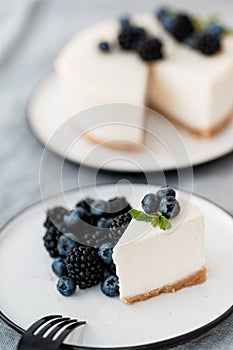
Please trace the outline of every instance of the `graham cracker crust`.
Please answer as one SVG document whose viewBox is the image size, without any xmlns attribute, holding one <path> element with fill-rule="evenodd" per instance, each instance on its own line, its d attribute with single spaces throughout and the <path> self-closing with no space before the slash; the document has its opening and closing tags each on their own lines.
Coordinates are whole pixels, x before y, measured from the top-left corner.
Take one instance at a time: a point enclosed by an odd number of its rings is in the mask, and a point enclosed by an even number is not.
<svg viewBox="0 0 233 350">
<path fill-rule="evenodd" d="M 179 290 L 183 288 L 192 286 L 200 284 L 205 282 L 206 280 L 206 276 L 207 270 L 205 266 L 204 265 L 201 269 L 194 273 L 193 273 L 186 277 L 170 285 L 167 285 L 150 291 L 146 293 L 137 295 L 135 296 L 123 298 L 123 302 L 127 304 L 132 304 L 136 302 L 143 301 L 144 301 L 150 298 L 157 296 L 162 293 L 174 293 Z"/>
<path fill-rule="evenodd" d="M 190 132 L 192 134 L 202 138 L 209 138 L 214 136 L 221 131 L 229 124 L 233 117 L 233 110 L 227 115 L 226 115 L 224 119 L 211 128 L 207 129 L 198 129 L 190 127 L 188 124 L 182 122 L 177 120 L 174 116 L 170 115 L 162 110 L 150 104 L 147 106 L 155 111 L 156 111 L 162 115 L 167 119 L 174 124 L 183 128 Z"/>
</svg>

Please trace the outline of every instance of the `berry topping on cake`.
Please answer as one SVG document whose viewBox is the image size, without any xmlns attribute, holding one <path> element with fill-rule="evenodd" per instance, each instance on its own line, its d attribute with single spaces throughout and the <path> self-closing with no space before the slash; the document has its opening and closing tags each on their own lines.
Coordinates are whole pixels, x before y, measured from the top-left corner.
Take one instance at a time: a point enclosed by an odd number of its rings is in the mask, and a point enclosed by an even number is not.
<svg viewBox="0 0 233 350">
<path fill-rule="evenodd" d="M 141 203 L 142 207 L 142 208 L 145 212 L 149 214 L 154 213 L 156 213 L 158 210 L 160 202 L 160 199 L 153 193 L 149 193 L 145 195 Z"/>
<path fill-rule="evenodd" d="M 76 287 L 76 286 L 72 278 L 65 276 L 64 276 L 60 278 L 57 283 L 57 290 L 64 296 L 70 296 L 75 293 Z"/>
<path fill-rule="evenodd" d="M 159 39 L 153 38 L 145 38 L 143 41 L 142 39 L 138 45 L 138 49 L 137 49 L 139 53 L 141 58 L 145 61 L 149 61 L 147 62 L 158 60 L 162 58 L 163 58 L 162 49 L 162 43 Z"/>
<path fill-rule="evenodd" d="M 57 257 L 56 260 L 55 258 L 52 264 L 52 270 L 56 276 L 60 277 L 65 276 L 69 273 L 68 272 L 66 266 L 66 262 L 61 257 Z"/>
<path fill-rule="evenodd" d="M 104 272 L 104 268 L 102 263 L 100 259 L 97 254 L 96 249 L 90 247 L 82 246 L 77 246 L 71 252 L 66 259 L 67 267 L 69 275 L 81 289 L 89 288 L 98 284 L 102 280 Z"/>
<path fill-rule="evenodd" d="M 221 42 L 220 37 L 207 34 L 202 34 L 199 39 L 199 43 L 198 48 L 204 55 L 208 55 L 209 56 L 213 55 L 217 53 L 221 50 Z"/>
<path fill-rule="evenodd" d="M 175 16 L 172 22 L 171 27 L 169 31 L 173 36 L 175 39 L 181 42 L 187 37 L 193 33 L 194 31 L 194 27 L 191 20 L 188 15 L 184 14 L 180 14 L 176 16 Z"/>
<path fill-rule="evenodd" d="M 193 49 L 200 51 L 203 55 L 211 56 L 217 53 L 221 50 L 221 40 L 220 36 L 211 34 L 207 34 L 204 32 L 202 33 L 196 33 L 189 37 L 185 39 L 185 44 Z"/>
<path fill-rule="evenodd" d="M 101 290 L 105 295 L 110 297 L 114 297 L 119 295 L 119 281 L 117 276 L 113 275 L 108 275 L 110 276 L 106 276 L 101 284 Z"/>
<path fill-rule="evenodd" d="M 176 197 L 176 193 L 175 190 L 170 187 L 166 185 L 167 186 L 162 186 L 156 193 L 156 197 L 160 200 L 165 197 L 167 196 L 171 196 L 175 198 Z"/>
<path fill-rule="evenodd" d="M 123 234 L 126 229 L 132 218 L 130 214 L 131 213 L 126 213 L 120 215 L 114 219 L 111 225 L 109 233 L 109 236 L 114 246 L 115 246 Z"/>
<path fill-rule="evenodd" d="M 180 207 L 179 203 L 175 198 L 171 196 L 163 197 L 160 203 L 159 211 L 161 212 L 163 216 L 168 219 L 176 217 L 180 212 Z"/>
<path fill-rule="evenodd" d="M 64 257 L 68 256 L 73 249 L 77 244 L 75 241 L 74 235 L 70 233 L 68 233 L 61 236 L 58 241 L 57 248 L 60 256 Z"/>
<path fill-rule="evenodd" d="M 129 212 L 133 219 L 150 223 L 154 227 L 159 226 L 161 230 L 166 230 L 171 228 L 172 226 L 168 219 L 172 218 L 178 215 L 180 211 L 180 206 L 178 202 L 175 198 L 176 194 L 174 190 L 168 186 L 162 186 L 155 194 L 151 193 L 145 195 L 141 203 L 143 208 L 144 212 L 132 208 Z"/>
<path fill-rule="evenodd" d="M 105 52 L 110 52 L 110 46 L 108 42 L 100 42 L 98 45 L 98 46 L 100 50 L 100 51 Z"/>
<path fill-rule="evenodd" d="M 160 21 L 164 28 L 166 30 L 177 40 L 181 42 L 187 37 L 191 35 L 194 31 L 194 26 L 192 20 L 187 14 L 183 13 L 177 13 L 165 8 L 161 8 L 156 14 L 159 21 Z"/>
<path fill-rule="evenodd" d="M 113 263 L 112 257 L 113 251 L 113 247 L 112 243 L 106 243 L 102 245 L 101 245 L 99 249 L 98 250 L 98 255 L 104 264 L 108 265 L 112 265 Z"/>
<path fill-rule="evenodd" d="M 122 28 L 118 36 L 118 41 L 121 48 L 125 50 L 135 50 L 140 41 L 146 37 L 146 31 L 142 28 L 131 26 L 127 26 Z"/>
<path fill-rule="evenodd" d="M 59 253 L 57 249 L 57 244 L 59 239 L 62 235 L 62 232 L 58 230 L 55 226 L 52 225 L 52 226 L 48 228 L 43 238 L 44 242 L 44 245 L 46 249 L 49 253 L 52 258 L 58 257 L 59 255 Z"/>
</svg>

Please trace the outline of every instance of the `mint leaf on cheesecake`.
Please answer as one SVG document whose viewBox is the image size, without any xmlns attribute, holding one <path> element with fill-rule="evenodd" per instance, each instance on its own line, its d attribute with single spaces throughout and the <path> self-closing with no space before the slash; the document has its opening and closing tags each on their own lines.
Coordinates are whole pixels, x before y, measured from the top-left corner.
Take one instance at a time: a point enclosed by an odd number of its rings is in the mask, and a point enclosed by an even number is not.
<svg viewBox="0 0 233 350">
<path fill-rule="evenodd" d="M 159 226 L 161 228 L 159 229 L 165 230 L 170 229 L 172 226 L 168 219 L 164 216 L 163 216 L 161 212 L 157 212 L 154 214 L 148 214 L 141 211 L 135 209 L 131 209 L 129 212 L 133 219 L 137 220 L 138 221 L 151 223 L 152 226 L 155 227 Z"/>
</svg>

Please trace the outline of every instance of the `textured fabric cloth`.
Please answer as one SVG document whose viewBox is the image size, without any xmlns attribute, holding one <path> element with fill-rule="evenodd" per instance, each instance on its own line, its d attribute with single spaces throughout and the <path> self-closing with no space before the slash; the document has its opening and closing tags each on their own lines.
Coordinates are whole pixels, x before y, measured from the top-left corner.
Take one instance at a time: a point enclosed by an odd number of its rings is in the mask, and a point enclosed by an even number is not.
<svg viewBox="0 0 233 350">
<path fill-rule="evenodd" d="M 39 182 L 38 176 L 41 157 L 43 148 L 30 131 L 25 119 L 27 101 L 38 81 L 52 69 L 52 64 L 57 54 L 64 44 L 75 32 L 84 27 L 105 18 L 116 17 L 127 12 L 152 11 L 157 5 L 161 4 L 161 0 L 42 0 L 1 0 L 0 5 L 1 29 L 0 34 L 0 137 L 1 142 L 0 153 L 1 174 L 0 179 L 0 226 L 20 210 L 40 199 Z M 232 213 L 233 189 L 232 185 L 233 163 L 233 153 L 220 159 L 194 168 L 195 178 L 194 191 L 216 202 Z M 180 350 L 202 350 L 206 349 L 227 350 L 232 349 L 233 339 L 233 315 L 228 320 L 200 338 L 176 348 Z M 233 26 L 233 0 L 214 0 L 210 1 L 196 0 L 177 0 L 176 5 L 181 8 L 190 8 L 201 14 L 207 14 L 211 12 L 221 12 L 228 24 Z M 16 350 L 19 335 L 0 321 L 0 350 Z M 76 187 L 76 178 L 77 166 L 65 161 L 64 168 L 64 189 Z M 53 194 L 53 185 L 54 171 L 58 159 L 56 155 L 51 154 L 48 171 L 48 188 Z M 117 182 L 122 178 L 122 174 L 100 172 L 97 179 L 98 183 Z M 92 183 L 93 170 L 86 167 L 82 185 L 86 185 Z M 171 171 L 166 174 L 167 182 L 171 185 L 176 185 L 176 172 Z M 145 180 L 144 176 L 138 175 L 123 175 L 130 181 L 141 182 Z M 154 173 L 154 183 L 160 183 L 161 175 Z M 166 0 L 166 3 L 174 4 L 174 0 Z M 0 285 L 6 282 L 1 280 Z"/>
</svg>

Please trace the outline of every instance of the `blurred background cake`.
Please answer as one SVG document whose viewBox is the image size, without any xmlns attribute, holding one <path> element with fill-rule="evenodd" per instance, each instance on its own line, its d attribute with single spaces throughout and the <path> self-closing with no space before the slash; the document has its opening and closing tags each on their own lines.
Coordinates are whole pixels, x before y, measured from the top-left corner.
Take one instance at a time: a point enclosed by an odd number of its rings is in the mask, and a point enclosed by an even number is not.
<svg viewBox="0 0 233 350">
<path fill-rule="evenodd" d="M 221 24 L 217 18 L 211 17 L 205 21 L 183 12 L 162 8 L 153 13 L 134 15 L 126 17 L 104 21 L 80 31 L 63 49 L 56 60 L 54 67 L 65 92 L 74 111 L 78 112 L 98 105 L 110 103 L 124 103 L 149 107 L 159 112 L 174 123 L 182 126 L 193 133 L 200 136 L 212 136 L 222 130 L 232 116 L 233 108 L 233 37 L 228 29 Z M 141 110 L 141 113 L 130 113 L 114 115 L 103 114 L 96 116 L 94 112 L 90 120 L 84 118 L 79 120 L 79 125 L 84 131 L 94 125 L 106 122 L 133 123 L 139 126 L 139 131 L 133 134 L 129 142 L 143 143 L 143 134 L 145 111 Z M 117 127 L 110 125 L 100 130 L 92 130 L 88 134 L 91 139 L 97 142 L 104 141 L 107 134 L 114 138 L 121 138 L 126 126 Z"/>
</svg>

